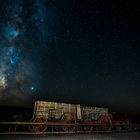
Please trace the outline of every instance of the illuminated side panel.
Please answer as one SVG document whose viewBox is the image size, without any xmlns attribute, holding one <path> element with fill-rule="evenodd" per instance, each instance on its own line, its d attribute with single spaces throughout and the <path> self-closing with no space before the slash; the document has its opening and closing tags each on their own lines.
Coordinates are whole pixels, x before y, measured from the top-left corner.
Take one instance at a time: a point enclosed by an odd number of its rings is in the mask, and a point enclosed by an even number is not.
<svg viewBox="0 0 140 140">
<path fill-rule="evenodd" d="M 89 118 L 95 120 L 97 120 L 99 117 L 100 116 L 103 114 L 109 113 L 108 112 L 108 108 L 105 108 L 93 107 L 81 106 L 81 109 L 82 119 Z"/>
<path fill-rule="evenodd" d="M 77 119 L 81 119 L 82 118 L 81 113 L 81 107 L 79 103 L 76 107 L 77 107 Z"/>
<path fill-rule="evenodd" d="M 72 104 L 60 103 L 55 102 L 41 101 L 37 101 L 35 102 L 34 111 L 35 114 L 33 115 L 35 116 L 41 115 L 48 119 L 51 118 L 60 119 L 63 114 L 67 112 L 70 112 L 74 114 L 74 115 L 78 115 L 76 113 L 77 105 Z"/>
</svg>

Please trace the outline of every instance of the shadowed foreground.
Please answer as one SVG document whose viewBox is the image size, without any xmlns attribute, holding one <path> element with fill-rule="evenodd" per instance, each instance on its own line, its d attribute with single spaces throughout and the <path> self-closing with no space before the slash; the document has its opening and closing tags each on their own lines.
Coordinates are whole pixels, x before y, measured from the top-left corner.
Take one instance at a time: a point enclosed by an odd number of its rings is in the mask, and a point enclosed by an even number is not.
<svg viewBox="0 0 140 140">
<path fill-rule="evenodd" d="M 140 140 L 140 132 L 132 132 L 130 133 L 116 133 L 100 134 L 88 134 L 66 135 L 61 135 L 47 136 L 49 135 L 45 136 L 30 136 L 32 135 L 28 136 L 12 135 L 2 135 L 0 136 L 0 140 L 47 140 L 45 139 L 50 140 Z"/>
</svg>

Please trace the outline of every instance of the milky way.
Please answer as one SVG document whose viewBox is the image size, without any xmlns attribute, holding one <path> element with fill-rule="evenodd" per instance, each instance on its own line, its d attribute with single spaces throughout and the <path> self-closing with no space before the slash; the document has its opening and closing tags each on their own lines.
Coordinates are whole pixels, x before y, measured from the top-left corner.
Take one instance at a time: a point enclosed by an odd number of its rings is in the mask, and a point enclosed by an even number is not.
<svg viewBox="0 0 140 140">
<path fill-rule="evenodd" d="M 25 59 L 23 53 L 23 49 L 26 47 L 23 42 L 25 37 L 24 34 L 26 28 L 24 25 L 24 21 L 23 21 L 21 16 L 23 11 L 23 6 L 22 8 L 23 2 L 20 0 L 11 1 L 5 6 L 7 19 L 4 23 L 2 27 L 2 33 L 3 37 L 1 42 L 0 67 L 0 100 L 4 101 L 10 98 L 15 98 L 11 100 L 14 103 L 20 102 L 31 96 L 30 93 L 34 91 L 35 90 L 33 80 L 33 65 L 29 60 Z"/>
</svg>

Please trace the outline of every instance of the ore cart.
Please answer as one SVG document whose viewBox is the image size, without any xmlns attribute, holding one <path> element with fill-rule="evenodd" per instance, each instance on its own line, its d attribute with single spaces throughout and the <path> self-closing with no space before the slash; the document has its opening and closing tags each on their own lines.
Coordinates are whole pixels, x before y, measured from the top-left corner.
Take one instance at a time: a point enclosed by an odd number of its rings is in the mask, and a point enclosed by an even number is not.
<svg viewBox="0 0 140 140">
<path fill-rule="evenodd" d="M 33 125 L 29 126 L 29 130 L 31 131 L 38 132 L 42 132 L 46 131 L 46 130 L 48 126 L 47 124 L 52 124 L 54 127 L 56 132 L 57 131 L 63 131 L 65 132 L 70 131 L 74 131 L 76 125 L 76 121 L 77 119 L 81 119 L 80 105 L 61 103 L 52 102 L 42 101 L 35 101 L 34 107 L 33 118 L 32 117 L 31 122 L 36 123 L 46 123 L 44 124 Z"/>
<path fill-rule="evenodd" d="M 84 131 L 88 132 L 95 131 L 107 131 L 111 130 L 112 120 L 113 119 L 111 114 L 109 113 L 108 108 L 104 108 L 94 107 L 81 106 L 81 114 L 83 122 L 83 127 Z"/>
<path fill-rule="evenodd" d="M 131 130 L 132 129 L 132 125 L 131 122 L 125 114 L 114 112 L 112 112 L 113 118 L 113 122 L 112 120 L 113 125 L 113 129 L 116 130 L 120 130 L 118 131 L 125 130 Z"/>
</svg>

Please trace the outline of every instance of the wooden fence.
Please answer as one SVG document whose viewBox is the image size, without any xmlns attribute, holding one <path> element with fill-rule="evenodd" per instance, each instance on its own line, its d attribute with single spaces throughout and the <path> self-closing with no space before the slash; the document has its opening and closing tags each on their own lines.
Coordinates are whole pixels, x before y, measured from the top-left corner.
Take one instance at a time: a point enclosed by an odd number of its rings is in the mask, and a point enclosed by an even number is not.
<svg viewBox="0 0 140 140">
<path fill-rule="evenodd" d="M 32 134 L 36 135 L 43 134 L 54 134 L 77 133 L 97 133 L 114 132 L 121 132 L 136 131 L 140 131 L 140 124 L 136 124 L 122 125 L 107 125 L 91 124 L 77 124 L 63 124 L 49 123 L 41 123 L 23 122 L 0 122 L 0 134 L 21 134 L 19 135 Z M 74 131 L 62 131 L 62 129 L 61 129 L 58 131 L 54 128 L 56 128 L 56 126 L 61 128 L 62 126 L 74 126 Z M 28 129 L 37 126 L 38 127 L 42 126 L 47 127 L 46 131 L 40 132 L 33 132 L 35 131 Z M 85 130 L 82 128 L 87 128 L 85 127 L 90 128 L 92 129 Z M 106 127 L 111 129 L 102 130 L 102 128 L 106 128 Z"/>
</svg>

